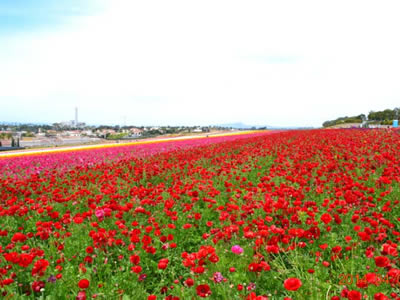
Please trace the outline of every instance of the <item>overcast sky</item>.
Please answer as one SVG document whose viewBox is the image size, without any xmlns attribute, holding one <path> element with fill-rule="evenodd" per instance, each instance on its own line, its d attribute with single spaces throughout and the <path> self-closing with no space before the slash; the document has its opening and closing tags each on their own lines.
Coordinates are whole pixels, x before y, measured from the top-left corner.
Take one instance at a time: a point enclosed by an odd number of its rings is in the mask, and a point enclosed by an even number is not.
<svg viewBox="0 0 400 300">
<path fill-rule="evenodd" d="M 241 122 L 252 125 L 295 126 L 320 126 L 326 120 L 400 106 L 400 1 L 337 0 L 333 1 L 284 1 L 184 0 L 180 1 L 88 0 L 0 0 L 0 122 L 52 122 L 73 120 L 75 105 L 79 110 L 79 120 L 91 124 L 179 125 L 203 125 Z"/>
</svg>

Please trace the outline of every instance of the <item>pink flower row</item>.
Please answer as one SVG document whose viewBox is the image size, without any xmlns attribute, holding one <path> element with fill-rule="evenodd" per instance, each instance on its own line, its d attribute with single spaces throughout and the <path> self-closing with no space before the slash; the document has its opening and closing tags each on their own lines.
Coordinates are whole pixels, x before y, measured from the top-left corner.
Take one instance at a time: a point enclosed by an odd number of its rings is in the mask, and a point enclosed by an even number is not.
<svg viewBox="0 0 400 300">
<path fill-rule="evenodd" d="M 139 144 L 124 146 L 72 151 L 52 153 L 47 153 L 24 156 L 19 156 L 7 158 L 0 158 L 0 173 L 4 176 L 15 178 L 23 178 L 30 175 L 55 170 L 58 172 L 63 172 L 71 169 L 77 166 L 93 166 L 100 163 L 116 161 L 123 159 L 128 159 L 132 157 L 143 158 L 159 153 L 181 149 L 186 149 L 199 146 L 252 137 L 264 134 L 269 134 L 270 132 L 258 132 L 246 134 L 221 136 L 206 138 L 196 138 L 184 140 L 169 141 L 145 144 Z"/>
</svg>

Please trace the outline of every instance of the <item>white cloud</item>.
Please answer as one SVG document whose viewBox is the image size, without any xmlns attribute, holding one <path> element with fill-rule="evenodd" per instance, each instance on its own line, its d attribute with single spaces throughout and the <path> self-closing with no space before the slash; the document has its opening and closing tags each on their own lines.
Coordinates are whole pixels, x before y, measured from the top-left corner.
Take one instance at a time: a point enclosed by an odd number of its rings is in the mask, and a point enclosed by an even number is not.
<svg viewBox="0 0 400 300">
<path fill-rule="evenodd" d="M 400 6 L 397 1 L 334 1 L 141 1 L 110 1 L 104 12 L 96 16 L 73 18 L 69 25 L 61 29 L 21 34 L 13 37 L 0 35 L 0 58 L 0 101 L 8 102 L 12 97 L 8 112 L 0 111 L 0 118 L 11 121 L 19 115 L 32 121 L 38 120 L 38 112 L 45 113 L 40 121 L 55 121 L 73 114 L 73 106 L 79 105 L 81 119 L 91 123 L 120 123 L 124 115 L 128 122 L 139 124 L 205 124 L 241 121 L 254 124 L 318 126 L 327 119 L 399 106 L 400 90 L 398 83 L 400 76 L 400 41 L 396 38 L 400 20 L 397 16 Z M 22 114 L 16 109 L 22 105 L 31 113 Z"/>
</svg>

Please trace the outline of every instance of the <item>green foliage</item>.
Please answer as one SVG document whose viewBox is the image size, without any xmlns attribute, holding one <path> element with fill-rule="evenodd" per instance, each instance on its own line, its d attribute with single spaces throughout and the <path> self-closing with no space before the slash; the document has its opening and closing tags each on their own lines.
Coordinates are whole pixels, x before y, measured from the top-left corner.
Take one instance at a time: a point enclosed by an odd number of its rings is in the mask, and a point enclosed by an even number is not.
<svg viewBox="0 0 400 300">
<path fill-rule="evenodd" d="M 389 121 L 391 125 L 391 120 L 395 119 L 399 116 L 397 114 L 397 110 L 396 108 L 392 110 L 390 109 L 386 109 L 382 111 L 378 111 L 376 112 L 372 111 L 368 114 L 368 118 L 369 120 L 382 121 Z"/>
<path fill-rule="evenodd" d="M 31 132 L 27 132 L 25 133 L 24 133 L 20 136 L 25 137 L 35 137 L 35 135 Z"/>
<path fill-rule="evenodd" d="M 393 110 L 389 109 L 386 109 L 382 111 L 370 111 L 368 115 L 368 123 L 371 124 L 392 125 L 392 121 L 399 118 L 398 112 L 400 108 L 394 108 Z M 359 114 L 361 115 L 350 117 L 341 117 L 334 120 L 325 121 L 323 124 L 323 127 L 328 127 L 341 124 L 352 123 L 361 123 L 366 120 L 366 116 L 363 114 Z"/>
<path fill-rule="evenodd" d="M 362 123 L 366 118 L 367 117 L 363 114 L 361 114 L 357 116 L 347 117 L 341 117 L 334 120 L 325 121 L 323 124 L 323 127 L 328 127 L 341 124 L 356 123 Z"/>
<path fill-rule="evenodd" d="M 107 136 L 107 139 L 112 140 L 117 140 L 122 139 L 130 134 L 126 133 L 117 133 L 115 134 L 111 134 Z"/>
</svg>

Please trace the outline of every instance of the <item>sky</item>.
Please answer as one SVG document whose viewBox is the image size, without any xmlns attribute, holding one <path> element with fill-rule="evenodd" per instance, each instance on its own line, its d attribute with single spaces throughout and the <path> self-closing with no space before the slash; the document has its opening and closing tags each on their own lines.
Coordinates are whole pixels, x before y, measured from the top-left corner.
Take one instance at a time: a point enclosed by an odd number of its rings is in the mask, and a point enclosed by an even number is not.
<svg viewBox="0 0 400 300">
<path fill-rule="evenodd" d="M 0 122 L 51 123 L 74 119 L 74 108 L 78 107 L 80 121 L 90 124 L 139 125 L 211 125 L 238 122 L 261 126 L 308 126 L 319 127 L 324 121 L 389 108 L 400 107 L 400 17 L 400 1 L 338 0 L 334 1 L 316 0 L 289 1 L 177 0 L 0 0 Z"/>
</svg>

